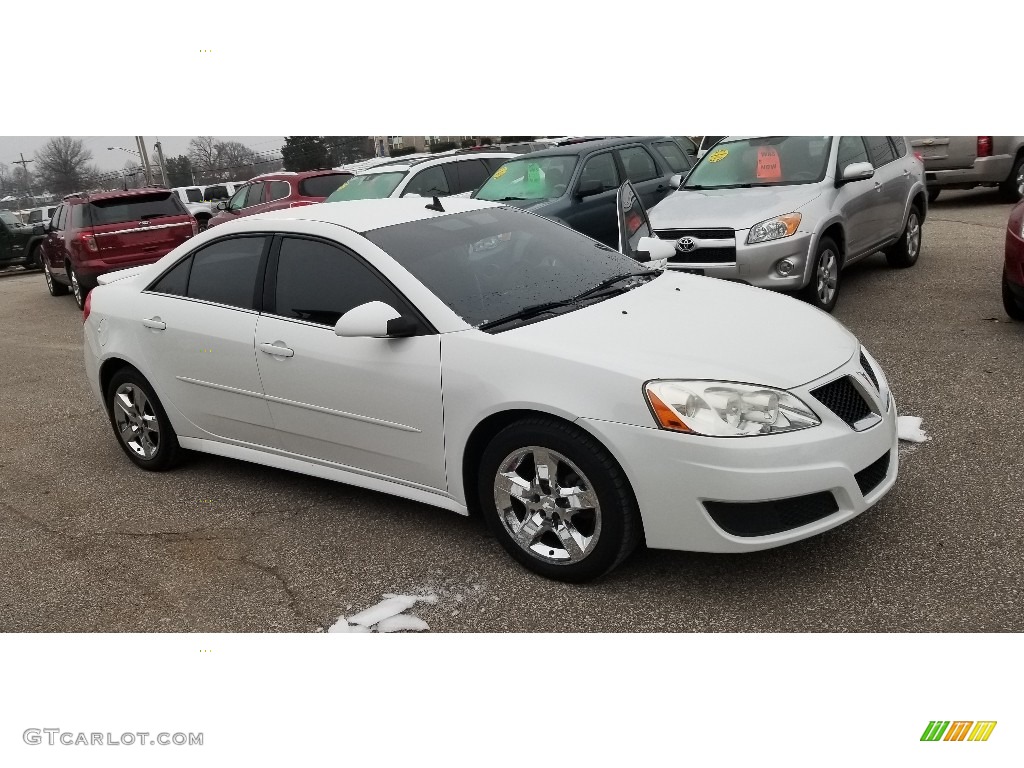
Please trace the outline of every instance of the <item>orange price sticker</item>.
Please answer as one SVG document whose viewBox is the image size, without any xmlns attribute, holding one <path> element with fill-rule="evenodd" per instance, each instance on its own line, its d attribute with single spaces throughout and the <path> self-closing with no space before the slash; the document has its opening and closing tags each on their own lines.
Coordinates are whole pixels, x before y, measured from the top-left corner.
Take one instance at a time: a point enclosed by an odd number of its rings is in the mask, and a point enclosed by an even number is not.
<svg viewBox="0 0 1024 768">
<path fill-rule="evenodd" d="M 781 165 L 779 156 L 777 151 L 774 147 L 768 146 L 758 148 L 756 177 L 763 180 L 776 181 L 781 179 Z"/>
</svg>

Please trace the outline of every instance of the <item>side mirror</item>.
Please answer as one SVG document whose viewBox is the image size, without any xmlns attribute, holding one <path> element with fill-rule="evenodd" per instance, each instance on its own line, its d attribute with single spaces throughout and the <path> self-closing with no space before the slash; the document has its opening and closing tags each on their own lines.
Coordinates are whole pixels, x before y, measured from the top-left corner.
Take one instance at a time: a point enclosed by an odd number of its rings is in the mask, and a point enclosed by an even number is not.
<svg viewBox="0 0 1024 768">
<path fill-rule="evenodd" d="M 33 226 L 33 235 L 39 235 L 44 234 L 47 230 L 47 224 L 43 223 L 38 223 Z"/>
<path fill-rule="evenodd" d="M 683 178 L 682 174 L 677 173 L 671 176 L 668 183 L 670 188 L 676 190 L 681 186 Z"/>
<path fill-rule="evenodd" d="M 664 240 L 653 237 L 642 237 L 638 242 L 636 249 L 638 260 L 644 263 L 659 262 L 670 258 L 675 255 L 675 242 L 671 240 Z"/>
<path fill-rule="evenodd" d="M 350 310 L 339 319 L 335 327 L 335 334 L 342 337 L 367 337 L 378 338 L 412 336 L 419 326 L 414 320 L 404 317 L 390 305 L 379 301 L 374 301 L 356 307 Z"/>
<path fill-rule="evenodd" d="M 872 178 L 875 170 L 873 166 L 870 162 L 860 162 L 847 165 L 843 170 L 839 181 L 840 185 L 856 181 L 864 180 Z"/>
<path fill-rule="evenodd" d="M 228 206 L 228 205 L 227 201 L 221 201 L 217 203 L 216 208 L 218 210 L 223 211 L 227 210 Z"/>
<path fill-rule="evenodd" d="M 583 198 L 604 192 L 604 184 L 599 180 L 588 180 L 580 183 L 580 184 L 577 190 L 577 197 Z"/>
</svg>

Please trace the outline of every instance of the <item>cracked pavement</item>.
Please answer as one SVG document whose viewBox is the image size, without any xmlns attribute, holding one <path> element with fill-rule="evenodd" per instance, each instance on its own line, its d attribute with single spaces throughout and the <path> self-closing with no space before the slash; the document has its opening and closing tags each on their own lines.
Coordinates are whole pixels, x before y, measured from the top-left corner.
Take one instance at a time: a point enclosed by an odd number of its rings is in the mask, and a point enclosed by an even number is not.
<svg viewBox="0 0 1024 768">
<path fill-rule="evenodd" d="M 1009 323 L 1000 305 L 999 282 L 1005 224 L 1010 208 L 989 191 L 943 192 L 925 225 L 922 257 L 914 269 L 895 272 L 877 255 L 846 271 L 836 316 L 856 333 L 886 369 L 901 413 L 922 416 L 930 442 L 902 448 L 900 477 L 894 490 L 876 508 L 830 533 L 780 549 L 745 555 L 713 555 L 643 550 L 596 584 L 576 586 L 551 583 L 522 570 L 474 520 L 380 494 L 237 461 L 193 454 L 175 471 L 158 474 L 139 471 L 124 457 L 83 377 L 80 314 L 69 297 L 50 298 L 39 273 L 10 272 L 0 275 L 0 322 L 4 362 L 0 369 L 0 631 L 317 631 L 391 593 L 435 593 L 439 602 L 413 609 L 435 631 L 1022 631 L 1024 492 L 1019 478 L 1024 428 L 1020 405 L 1024 380 L 1024 325 Z"/>
</svg>

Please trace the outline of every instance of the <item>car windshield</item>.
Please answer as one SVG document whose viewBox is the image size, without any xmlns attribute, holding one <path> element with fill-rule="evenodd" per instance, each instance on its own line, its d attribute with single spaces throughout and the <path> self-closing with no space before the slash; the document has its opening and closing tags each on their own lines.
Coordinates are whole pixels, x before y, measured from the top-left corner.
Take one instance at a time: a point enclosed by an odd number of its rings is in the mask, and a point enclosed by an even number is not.
<svg viewBox="0 0 1024 768">
<path fill-rule="evenodd" d="M 368 231 L 363 235 L 384 250 L 470 325 L 479 326 L 546 303 L 568 300 L 617 277 L 638 273 L 636 261 L 554 222 L 528 212 L 501 207 L 447 215 Z"/>
<path fill-rule="evenodd" d="M 375 199 L 381 199 L 389 197 L 407 173 L 404 171 L 367 174 L 354 176 L 349 179 L 326 198 L 325 202 L 334 202 L 352 200 Z"/>
<path fill-rule="evenodd" d="M 9 212 L 5 211 L 0 211 L 0 219 L 6 224 L 10 226 L 15 226 L 21 223 L 14 215 Z"/>
<path fill-rule="evenodd" d="M 519 200 L 541 200 L 561 197 L 565 192 L 573 171 L 577 162 L 577 155 L 558 155 L 532 158 L 526 158 L 510 160 L 499 167 L 477 192 L 474 196 L 479 199 L 496 201 Z"/>
<path fill-rule="evenodd" d="M 776 136 L 740 139 L 721 142 L 700 160 L 688 176 L 683 188 L 696 190 L 747 187 L 778 186 L 820 182 L 826 173 L 832 137 L 780 137 Z"/>
</svg>

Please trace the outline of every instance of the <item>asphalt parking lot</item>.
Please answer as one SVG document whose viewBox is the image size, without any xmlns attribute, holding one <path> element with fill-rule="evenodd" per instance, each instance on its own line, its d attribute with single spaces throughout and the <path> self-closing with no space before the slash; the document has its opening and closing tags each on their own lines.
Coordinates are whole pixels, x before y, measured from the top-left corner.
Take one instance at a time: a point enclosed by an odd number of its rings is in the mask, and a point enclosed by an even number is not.
<svg viewBox="0 0 1024 768">
<path fill-rule="evenodd" d="M 1024 452 L 1024 324 L 1011 324 L 1001 307 L 999 283 L 1008 206 L 990 191 L 945 192 L 929 211 L 919 263 L 910 270 L 891 270 L 879 254 L 846 271 L 836 316 L 855 332 L 886 370 L 901 413 L 923 417 L 928 443 L 901 446 L 900 476 L 893 491 L 874 509 L 832 532 L 788 547 L 742 556 L 640 551 L 606 578 L 583 587 L 549 582 L 520 568 L 476 521 L 376 493 L 231 460 L 192 454 L 175 472 L 142 473 L 125 458 L 84 378 L 80 314 L 70 297 L 50 298 L 40 273 L 13 271 L 0 276 L 0 601 L 0 631 L 315 631 L 380 600 L 383 593 L 437 594 L 438 601 L 413 610 L 436 631 L 1024 631 L 1024 492 L 1021 469 Z"/>
</svg>

